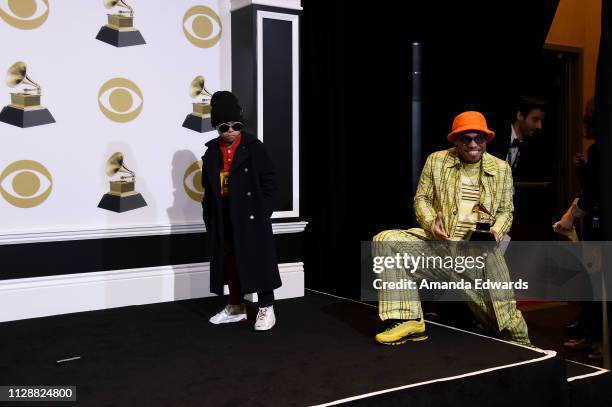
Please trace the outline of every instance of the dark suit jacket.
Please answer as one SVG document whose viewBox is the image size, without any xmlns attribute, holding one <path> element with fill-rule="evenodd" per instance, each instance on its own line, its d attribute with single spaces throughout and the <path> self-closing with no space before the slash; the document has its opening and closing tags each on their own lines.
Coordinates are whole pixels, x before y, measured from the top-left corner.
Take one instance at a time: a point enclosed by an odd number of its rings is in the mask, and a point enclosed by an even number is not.
<svg viewBox="0 0 612 407">
<path fill-rule="evenodd" d="M 526 181 L 536 182 L 551 181 L 552 177 L 552 161 L 554 152 L 546 149 L 542 141 L 541 137 L 535 136 L 534 138 L 525 140 L 519 145 L 519 157 L 512 169 L 513 179 L 515 182 Z M 487 144 L 487 151 L 502 160 L 506 160 L 510 146 L 511 132 L 510 124 L 506 124 L 505 127 L 497 128 L 496 136 L 492 141 Z"/>
</svg>

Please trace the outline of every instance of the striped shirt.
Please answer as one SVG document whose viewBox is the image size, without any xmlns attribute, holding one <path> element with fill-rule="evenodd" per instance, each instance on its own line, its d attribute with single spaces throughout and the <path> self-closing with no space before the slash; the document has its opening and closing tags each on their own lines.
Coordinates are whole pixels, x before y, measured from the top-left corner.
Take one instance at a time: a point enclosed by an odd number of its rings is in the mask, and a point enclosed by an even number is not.
<svg viewBox="0 0 612 407">
<path fill-rule="evenodd" d="M 478 214 L 472 210 L 480 201 L 480 162 L 472 164 L 462 163 L 461 175 L 460 178 L 461 186 L 460 199 L 458 207 L 458 221 L 452 239 L 455 240 L 461 240 L 469 230 L 474 230 L 478 219 Z"/>
</svg>

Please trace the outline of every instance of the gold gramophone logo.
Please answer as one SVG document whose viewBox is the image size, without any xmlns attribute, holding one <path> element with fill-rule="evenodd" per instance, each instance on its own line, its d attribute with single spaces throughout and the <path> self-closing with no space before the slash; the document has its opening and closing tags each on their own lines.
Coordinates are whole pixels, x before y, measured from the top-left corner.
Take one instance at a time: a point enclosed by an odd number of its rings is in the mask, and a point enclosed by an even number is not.
<svg viewBox="0 0 612 407">
<path fill-rule="evenodd" d="M 3 108 L 0 112 L 0 121 L 22 128 L 37 126 L 56 122 L 49 110 L 41 105 L 42 90 L 40 85 L 33 81 L 27 74 L 27 67 L 24 62 L 18 61 L 9 68 L 6 78 L 6 84 L 11 88 L 18 88 L 16 92 L 11 92 L 11 103 Z"/>
<path fill-rule="evenodd" d="M 7 202 L 19 208 L 31 208 L 41 204 L 50 196 L 52 189 L 52 177 L 49 171 L 43 165 L 38 162 L 30 160 L 20 160 L 13 163 L 6 167 L 0 175 L 0 193 Z"/>
<path fill-rule="evenodd" d="M 198 160 L 190 165 L 186 170 L 183 177 L 183 183 L 184 189 L 187 195 L 192 199 L 197 202 L 202 202 L 204 195 L 204 189 L 202 185 L 202 175 L 203 177 L 202 168 L 203 164 L 202 160 Z"/>
<path fill-rule="evenodd" d="M 104 6 L 108 9 L 116 9 L 116 12 L 112 14 L 107 14 L 107 24 L 101 27 L 96 37 L 100 41 L 107 43 L 116 47 L 123 47 L 146 44 L 142 34 L 133 26 L 134 16 L 134 9 L 124 0 L 103 0 Z"/>
<path fill-rule="evenodd" d="M 213 130 L 210 119 L 211 108 L 210 101 L 213 95 L 205 88 L 205 80 L 203 76 L 199 75 L 192 80 L 189 87 L 189 95 L 193 98 L 203 98 L 199 101 L 192 103 L 194 109 L 187 116 L 182 126 L 201 133 Z"/>
<path fill-rule="evenodd" d="M 124 78 L 114 78 L 103 84 L 98 93 L 98 104 L 100 109 L 105 116 L 111 120 L 122 123 L 128 122 L 135 119 L 141 113 L 144 102 L 143 94 L 137 85 L 128 79 Z"/>
<path fill-rule="evenodd" d="M 191 8 L 186 12 L 183 18 L 183 31 L 187 39 L 195 46 L 201 48 L 208 48 L 212 47 L 220 40 L 222 32 L 222 27 L 221 20 L 217 13 L 212 9 L 206 6 L 200 5 Z"/>
<path fill-rule="evenodd" d="M 135 191 L 135 185 L 136 177 L 135 173 L 126 166 L 124 162 L 124 155 L 120 152 L 116 152 L 107 160 L 105 171 L 107 176 L 112 177 L 119 174 L 119 178 L 110 181 L 110 190 L 102 198 L 98 206 L 100 208 L 120 213 L 142 207 L 147 206 L 145 201 L 141 194 Z"/>
<path fill-rule="evenodd" d="M 49 4 L 48 0 L 5 0 L 0 2 L 0 17 L 10 25 L 16 28 L 26 30 L 36 29 L 46 21 L 49 15 Z"/>
</svg>

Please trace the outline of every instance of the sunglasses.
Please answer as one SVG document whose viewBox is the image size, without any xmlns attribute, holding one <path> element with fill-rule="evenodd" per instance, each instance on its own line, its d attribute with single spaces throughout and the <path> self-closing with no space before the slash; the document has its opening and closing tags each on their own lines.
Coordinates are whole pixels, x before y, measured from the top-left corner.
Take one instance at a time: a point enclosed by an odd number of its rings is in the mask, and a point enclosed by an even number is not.
<svg viewBox="0 0 612 407">
<path fill-rule="evenodd" d="M 473 137 L 468 136 L 464 134 L 459 136 L 458 137 L 457 139 L 461 144 L 466 145 L 470 144 L 471 141 L 475 141 L 479 145 L 484 143 L 486 140 L 486 136 L 483 134 L 479 134 Z"/>
<path fill-rule="evenodd" d="M 227 132 L 231 129 L 235 130 L 233 131 L 238 131 L 242 130 L 244 126 L 242 122 L 236 122 L 232 125 L 228 124 L 230 123 L 226 123 L 220 124 L 217 128 L 218 130 L 223 133 Z"/>
</svg>

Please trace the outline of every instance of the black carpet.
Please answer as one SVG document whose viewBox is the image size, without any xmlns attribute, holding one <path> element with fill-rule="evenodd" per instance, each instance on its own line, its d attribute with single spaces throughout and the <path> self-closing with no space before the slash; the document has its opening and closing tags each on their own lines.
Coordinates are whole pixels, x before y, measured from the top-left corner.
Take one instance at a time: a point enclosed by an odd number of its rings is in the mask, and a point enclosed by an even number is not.
<svg viewBox="0 0 612 407">
<path fill-rule="evenodd" d="M 569 384 L 570 406 L 575 407 L 606 406 L 612 406 L 612 373 L 607 372 L 593 376 L 581 378 L 576 377 L 596 373 L 602 372 L 597 368 L 566 360 L 566 369 L 568 378 L 574 378 Z"/>
<path fill-rule="evenodd" d="M 593 350 L 589 348 L 579 351 L 564 348 L 563 343 L 570 338 L 564 331 L 564 326 L 574 321 L 579 314 L 578 304 L 569 302 L 552 308 L 527 311 L 522 311 L 529 328 L 529 335 L 532 343 L 541 348 L 555 350 L 559 355 L 565 359 L 599 367 L 603 367 L 603 361 L 590 359 L 588 356 Z"/>
<path fill-rule="evenodd" d="M 0 385 L 77 385 L 77 402 L 64 405 L 213 406 L 295 406 L 319 404 L 362 394 L 538 358 L 543 355 L 531 350 L 432 324 L 428 325 L 429 340 L 395 347 L 376 346 L 372 337 L 381 327 L 375 308 L 323 295 L 309 293 L 306 297 L 279 301 L 275 305 L 278 323 L 270 332 L 253 332 L 252 325 L 256 308 L 249 308 L 249 322 L 214 326 L 207 319 L 222 308 L 225 300 L 219 297 L 105 310 L 1 323 Z M 477 405 L 520 406 L 567 405 L 568 396 L 564 378 L 565 368 L 561 359 L 553 358 L 542 361 L 455 380 L 420 386 L 358 401 L 357 405 L 402 405 L 411 401 L 417 405 Z M 79 356 L 79 360 L 59 364 L 55 361 Z"/>
</svg>

